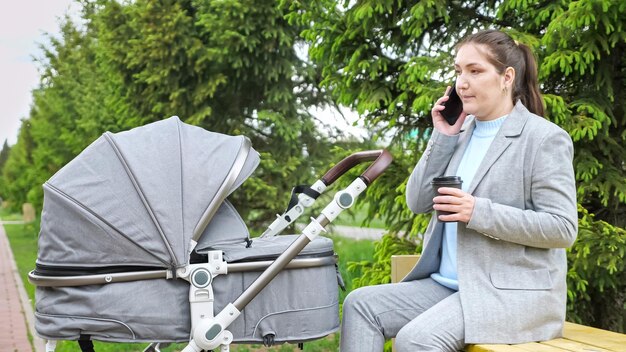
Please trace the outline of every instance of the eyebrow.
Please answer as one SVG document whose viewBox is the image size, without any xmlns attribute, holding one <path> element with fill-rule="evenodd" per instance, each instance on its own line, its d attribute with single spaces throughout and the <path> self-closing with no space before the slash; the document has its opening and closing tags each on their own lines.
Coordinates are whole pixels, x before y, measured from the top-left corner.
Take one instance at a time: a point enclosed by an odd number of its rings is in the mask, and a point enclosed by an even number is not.
<svg viewBox="0 0 626 352">
<path fill-rule="evenodd" d="M 479 63 L 468 63 L 470 64 L 466 64 L 465 67 L 469 67 L 474 66 L 482 67 L 483 66 Z M 456 67 L 460 67 L 460 65 L 456 63 L 454 63 L 455 68 Z"/>
</svg>

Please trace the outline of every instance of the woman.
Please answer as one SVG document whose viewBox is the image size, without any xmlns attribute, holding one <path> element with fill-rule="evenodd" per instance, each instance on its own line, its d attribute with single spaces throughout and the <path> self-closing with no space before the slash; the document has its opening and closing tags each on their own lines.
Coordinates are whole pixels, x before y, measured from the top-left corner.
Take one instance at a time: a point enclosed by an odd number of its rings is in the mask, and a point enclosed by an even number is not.
<svg viewBox="0 0 626 352">
<path fill-rule="evenodd" d="M 407 204 L 416 214 L 438 210 L 452 213 L 432 218 L 424 237 L 421 259 L 401 283 L 360 288 L 352 292 L 344 301 L 341 351 L 382 351 L 385 338 L 396 337 L 397 351 L 456 351 L 471 343 L 518 343 L 551 339 L 561 336 L 566 304 L 566 248 L 572 244 L 577 234 L 577 215 L 575 182 L 572 164 L 573 148 L 569 135 L 557 126 L 541 117 L 543 109 L 537 82 L 537 69 L 533 54 L 527 46 L 515 42 L 507 35 L 497 30 L 488 30 L 471 35 L 458 44 L 454 67 L 457 73 L 456 90 L 463 103 L 463 111 L 454 125 L 449 125 L 441 115 L 447 95 L 437 100 L 432 110 L 434 129 L 430 140 L 407 185 Z M 456 175 L 463 179 L 462 189 L 443 187 L 434 190 L 431 179 L 444 175 Z"/>
</svg>

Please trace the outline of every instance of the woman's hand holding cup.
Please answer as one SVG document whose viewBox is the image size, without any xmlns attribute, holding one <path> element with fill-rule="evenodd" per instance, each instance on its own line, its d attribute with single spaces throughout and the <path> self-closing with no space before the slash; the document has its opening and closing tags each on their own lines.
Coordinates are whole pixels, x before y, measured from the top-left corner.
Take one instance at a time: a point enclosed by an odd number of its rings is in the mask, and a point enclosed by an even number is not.
<svg viewBox="0 0 626 352">
<path fill-rule="evenodd" d="M 460 177 L 454 176 L 435 177 L 431 183 L 438 193 L 433 199 L 434 204 L 433 209 L 437 211 L 436 215 L 439 221 L 444 222 L 455 222 L 460 221 L 466 223 L 470 221 L 473 211 L 475 201 L 472 195 L 461 190 L 462 181 Z"/>
</svg>

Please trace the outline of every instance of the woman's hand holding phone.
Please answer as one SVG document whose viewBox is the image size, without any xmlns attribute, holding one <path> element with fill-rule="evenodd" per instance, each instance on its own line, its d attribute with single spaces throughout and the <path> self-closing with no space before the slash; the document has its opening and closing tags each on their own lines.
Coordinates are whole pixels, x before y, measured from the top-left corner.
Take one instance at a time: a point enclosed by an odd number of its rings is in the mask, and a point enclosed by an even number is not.
<svg viewBox="0 0 626 352">
<path fill-rule="evenodd" d="M 446 90 L 445 95 L 437 100 L 431 112 L 434 127 L 440 132 L 449 135 L 454 135 L 459 133 L 462 125 L 467 115 L 466 113 L 462 111 L 462 105 L 460 109 L 461 111 L 455 121 L 453 117 L 448 114 L 448 118 L 447 120 L 441 112 L 446 108 L 445 104 L 451 99 L 459 99 L 458 95 L 455 97 L 451 97 L 452 90 L 456 88 L 448 86 Z M 451 106 L 446 107 L 451 110 L 458 110 Z M 448 121 L 455 123 L 451 125 Z M 460 103 L 455 101 L 454 104 L 458 104 Z"/>
</svg>

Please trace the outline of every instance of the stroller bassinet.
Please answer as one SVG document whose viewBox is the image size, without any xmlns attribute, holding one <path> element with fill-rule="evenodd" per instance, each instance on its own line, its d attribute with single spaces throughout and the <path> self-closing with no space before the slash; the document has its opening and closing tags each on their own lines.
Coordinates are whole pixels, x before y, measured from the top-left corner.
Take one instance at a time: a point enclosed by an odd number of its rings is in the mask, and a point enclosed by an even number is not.
<svg viewBox="0 0 626 352">
<path fill-rule="evenodd" d="M 266 343 L 301 342 L 319 338 L 338 330 L 338 273 L 331 239 L 317 236 L 340 211 L 352 205 L 353 199 L 392 161 L 385 151 L 368 152 L 345 159 L 311 187 L 306 187 L 290 208 L 271 225 L 264 237 L 251 239 L 245 224 L 227 197 L 249 177 L 259 163 L 259 156 L 245 137 L 226 136 L 182 123 L 177 117 L 168 119 L 116 134 L 106 133 L 53 176 L 44 186 L 44 202 L 36 268 L 28 277 L 36 286 L 36 331 L 42 337 L 49 340 L 97 340 L 121 342 L 191 342 L 185 350 L 196 351 L 236 342 L 262 342 Z M 319 219 L 313 219 L 300 236 L 275 236 L 298 217 L 331 182 L 357 163 L 378 158 L 383 153 L 385 159 L 337 197 Z"/>
</svg>

